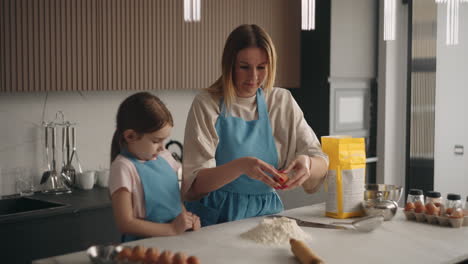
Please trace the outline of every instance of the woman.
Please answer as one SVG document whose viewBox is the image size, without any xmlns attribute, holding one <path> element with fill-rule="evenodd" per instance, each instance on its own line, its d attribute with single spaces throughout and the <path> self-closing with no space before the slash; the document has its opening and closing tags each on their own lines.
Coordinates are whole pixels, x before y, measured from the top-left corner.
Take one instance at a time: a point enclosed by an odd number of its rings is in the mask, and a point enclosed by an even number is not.
<svg viewBox="0 0 468 264">
<path fill-rule="evenodd" d="M 222 58 L 222 76 L 210 87 L 196 96 L 189 112 L 185 133 L 183 170 L 184 174 L 182 191 L 186 202 L 187 210 L 192 211 L 200 217 L 203 226 L 257 216 L 277 213 L 283 210 L 283 204 L 274 189 L 292 189 L 303 184 L 307 192 L 315 192 L 325 177 L 328 166 L 328 157 L 322 151 L 318 139 L 305 120 L 302 112 L 288 90 L 273 87 L 276 68 L 276 52 L 270 37 L 263 29 L 256 25 L 241 25 L 230 34 L 225 45 Z M 274 180 L 280 177 L 277 169 L 281 169 L 293 176 L 283 185 Z"/>
</svg>

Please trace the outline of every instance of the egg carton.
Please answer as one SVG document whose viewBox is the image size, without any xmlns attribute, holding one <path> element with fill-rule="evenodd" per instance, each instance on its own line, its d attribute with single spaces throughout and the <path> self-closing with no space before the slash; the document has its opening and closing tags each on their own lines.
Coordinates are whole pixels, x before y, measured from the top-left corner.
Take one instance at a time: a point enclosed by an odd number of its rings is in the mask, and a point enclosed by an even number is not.
<svg viewBox="0 0 468 264">
<path fill-rule="evenodd" d="M 405 211 L 406 210 L 403 211 L 405 215 L 407 220 L 411 221 L 424 222 L 431 224 L 443 226 L 447 226 L 455 228 L 459 228 L 463 226 L 468 226 L 468 216 L 466 216 L 459 218 L 455 218 L 447 216 L 432 215 L 424 213 L 417 213 L 413 210 Z"/>
</svg>

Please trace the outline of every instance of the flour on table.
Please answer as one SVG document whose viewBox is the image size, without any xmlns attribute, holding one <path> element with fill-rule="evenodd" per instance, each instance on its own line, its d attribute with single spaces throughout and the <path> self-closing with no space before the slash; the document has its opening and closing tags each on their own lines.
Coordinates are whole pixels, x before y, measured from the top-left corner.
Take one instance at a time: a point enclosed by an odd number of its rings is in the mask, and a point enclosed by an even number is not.
<svg viewBox="0 0 468 264">
<path fill-rule="evenodd" d="M 310 239 L 310 235 L 306 233 L 297 225 L 296 221 L 285 217 L 276 217 L 274 218 L 264 218 L 257 226 L 246 232 L 240 235 L 244 238 L 252 240 L 258 243 L 268 245 L 276 245 L 289 244 L 290 238 L 294 238 L 299 240 L 303 240 Z"/>
</svg>

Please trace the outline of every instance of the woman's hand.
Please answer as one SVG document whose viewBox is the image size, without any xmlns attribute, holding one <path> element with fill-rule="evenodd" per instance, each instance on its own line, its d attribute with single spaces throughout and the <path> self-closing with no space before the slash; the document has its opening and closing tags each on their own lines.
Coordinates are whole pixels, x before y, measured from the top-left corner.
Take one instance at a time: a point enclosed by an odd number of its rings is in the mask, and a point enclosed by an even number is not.
<svg viewBox="0 0 468 264">
<path fill-rule="evenodd" d="M 171 223 L 173 227 L 175 235 L 176 234 L 177 235 L 182 233 L 189 229 L 193 228 L 194 224 L 193 225 L 194 220 L 194 216 L 191 212 L 185 211 L 184 211 L 178 215 Z"/>
<path fill-rule="evenodd" d="M 253 157 L 246 157 L 242 159 L 243 174 L 245 174 L 251 178 L 262 181 L 273 188 L 278 188 L 282 186 L 271 177 L 267 173 L 277 178 L 280 178 L 277 171 L 274 167 L 267 163 L 257 158 Z"/>
<path fill-rule="evenodd" d="M 310 157 L 306 155 L 299 155 L 293 160 L 283 172 L 287 174 L 292 171 L 294 172 L 294 176 L 289 178 L 289 180 L 285 183 L 284 184 L 282 189 L 285 190 L 293 189 L 294 188 L 301 185 L 310 177 L 310 173 L 311 161 Z"/>
</svg>

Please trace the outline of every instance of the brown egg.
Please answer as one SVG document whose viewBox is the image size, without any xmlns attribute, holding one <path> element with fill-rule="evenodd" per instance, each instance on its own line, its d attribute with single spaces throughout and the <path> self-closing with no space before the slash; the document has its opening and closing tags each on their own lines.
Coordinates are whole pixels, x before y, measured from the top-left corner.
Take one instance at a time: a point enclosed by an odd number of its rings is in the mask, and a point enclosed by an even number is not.
<svg viewBox="0 0 468 264">
<path fill-rule="evenodd" d="M 420 201 L 416 201 L 418 202 L 415 202 L 415 213 L 423 213 L 425 212 L 425 208 L 424 204 Z"/>
<path fill-rule="evenodd" d="M 132 261 L 143 261 L 145 258 L 146 248 L 142 246 L 138 245 L 139 246 L 135 246 L 132 251 L 132 255 L 130 259 Z"/>
<path fill-rule="evenodd" d="M 196 257 L 194 256 L 190 256 L 187 260 L 187 264 L 201 264 L 200 260 Z"/>
<path fill-rule="evenodd" d="M 280 184 L 284 184 L 287 180 L 288 181 L 289 178 L 287 173 L 283 173 L 279 172 L 277 173 L 281 176 L 278 180 L 278 181 Z"/>
<path fill-rule="evenodd" d="M 439 215 L 440 211 L 440 207 L 439 209 L 435 204 L 429 203 L 425 205 L 426 209 L 425 207 L 426 211 L 426 213 L 429 215 Z"/>
<path fill-rule="evenodd" d="M 407 211 L 414 210 L 415 208 L 415 207 L 414 203 L 410 202 L 408 202 L 407 204 L 406 202 L 405 209 L 403 210 Z"/>
<path fill-rule="evenodd" d="M 447 208 L 445 214 L 446 212 L 446 215 L 450 216 L 452 214 L 453 210 L 452 208 Z"/>
<path fill-rule="evenodd" d="M 186 260 L 187 258 L 185 254 L 181 252 L 179 252 L 175 254 L 173 258 L 173 264 L 186 264 Z"/>
<path fill-rule="evenodd" d="M 159 250 L 155 248 L 148 248 L 145 255 L 145 259 L 144 263 L 147 264 L 156 264 L 159 258 Z"/>
<path fill-rule="evenodd" d="M 462 211 L 460 210 L 457 210 L 453 211 L 449 217 L 452 218 L 463 218 L 464 216 Z"/>
<path fill-rule="evenodd" d="M 159 257 L 158 264 L 172 264 L 173 253 L 170 251 L 163 251 Z"/>
<path fill-rule="evenodd" d="M 117 259 L 122 260 L 127 260 L 131 257 L 132 253 L 132 252 L 131 248 L 125 247 L 118 253 L 117 258 Z"/>
</svg>

